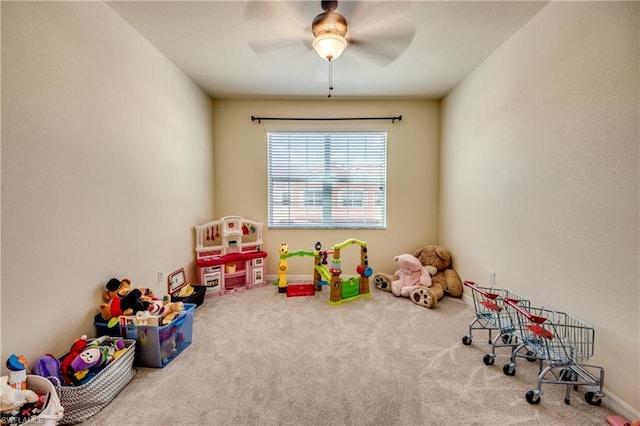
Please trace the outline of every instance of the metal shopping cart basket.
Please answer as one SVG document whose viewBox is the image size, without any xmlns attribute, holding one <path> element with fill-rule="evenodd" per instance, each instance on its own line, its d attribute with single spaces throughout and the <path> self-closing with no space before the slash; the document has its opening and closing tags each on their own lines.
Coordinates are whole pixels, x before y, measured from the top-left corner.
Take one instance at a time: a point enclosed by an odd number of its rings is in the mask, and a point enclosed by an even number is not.
<svg viewBox="0 0 640 426">
<path fill-rule="evenodd" d="M 474 330 L 487 330 L 489 335 L 488 343 L 491 345 L 491 352 L 484 355 L 483 360 L 486 365 L 493 365 L 496 357 L 496 348 L 501 347 L 509 347 L 513 351 L 520 343 L 517 338 L 513 333 L 516 325 L 511 312 L 505 308 L 505 300 L 513 300 L 521 303 L 525 306 L 529 306 L 529 301 L 517 294 L 504 289 L 483 287 L 476 286 L 476 283 L 469 281 L 464 281 L 463 284 L 472 290 L 474 305 L 476 316 L 469 326 L 469 333 L 462 337 L 463 344 L 468 345 L 472 344 Z M 493 331 L 497 332 L 496 336 L 492 338 Z"/>
<path fill-rule="evenodd" d="M 597 387 L 597 391 L 587 391 L 584 396 L 587 403 L 596 406 L 602 403 L 604 380 L 604 371 L 603 367 L 582 364 L 593 355 L 595 331 L 593 327 L 566 313 L 523 305 L 514 300 L 506 299 L 507 311 L 512 312 L 517 320 L 517 327 L 514 333 L 522 343 L 512 351 L 511 361 L 502 368 L 505 374 L 511 376 L 515 375 L 517 357 L 524 357 L 530 361 L 539 360 L 539 372 L 536 388 L 527 392 L 525 398 L 531 404 L 539 404 L 542 393 L 542 384 L 559 384 L 566 385 L 565 403 L 570 404 L 571 387 L 577 391 L 579 386 Z"/>
</svg>

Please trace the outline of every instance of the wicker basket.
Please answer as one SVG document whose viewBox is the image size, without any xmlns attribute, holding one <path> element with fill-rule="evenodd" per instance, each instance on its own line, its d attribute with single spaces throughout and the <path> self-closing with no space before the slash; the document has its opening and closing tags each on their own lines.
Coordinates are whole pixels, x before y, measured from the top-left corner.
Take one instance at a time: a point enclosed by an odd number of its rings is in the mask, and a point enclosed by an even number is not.
<svg viewBox="0 0 640 426">
<path fill-rule="evenodd" d="M 64 409 L 64 414 L 60 424 L 74 424 L 82 422 L 96 414 L 110 402 L 129 382 L 135 374 L 133 367 L 136 340 L 125 339 L 125 350 L 116 360 L 112 362 L 91 380 L 81 386 L 56 386 L 60 401 Z M 105 337 L 106 341 L 114 341 L 118 339 L 114 337 Z"/>
</svg>

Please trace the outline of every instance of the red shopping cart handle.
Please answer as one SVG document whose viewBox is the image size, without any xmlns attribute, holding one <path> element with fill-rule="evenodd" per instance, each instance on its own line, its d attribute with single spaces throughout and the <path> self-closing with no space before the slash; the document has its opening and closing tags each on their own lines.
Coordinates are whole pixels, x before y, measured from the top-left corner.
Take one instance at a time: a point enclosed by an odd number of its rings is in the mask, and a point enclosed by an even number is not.
<svg viewBox="0 0 640 426">
<path fill-rule="evenodd" d="M 505 302 L 523 315 L 529 320 L 537 324 L 544 323 L 548 318 L 533 315 L 525 309 L 519 306 L 519 302 L 515 299 L 505 299 Z"/>
<path fill-rule="evenodd" d="M 498 298 L 499 295 L 495 293 L 491 293 L 484 290 L 478 287 L 475 282 L 468 281 L 464 281 L 463 284 L 468 287 L 472 289 L 471 290 L 481 294 L 486 297 L 490 299 L 494 299 Z"/>
</svg>

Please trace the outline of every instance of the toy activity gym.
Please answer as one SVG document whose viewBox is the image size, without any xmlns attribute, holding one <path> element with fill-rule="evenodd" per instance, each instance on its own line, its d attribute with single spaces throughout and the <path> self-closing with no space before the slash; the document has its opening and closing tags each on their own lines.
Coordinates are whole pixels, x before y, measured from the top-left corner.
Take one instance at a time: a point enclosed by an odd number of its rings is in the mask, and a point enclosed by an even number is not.
<svg viewBox="0 0 640 426">
<path fill-rule="evenodd" d="M 329 304 L 338 305 L 344 302 L 371 295 L 369 288 L 369 278 L 373 272 L 369 265 L 366 242 L 352 238 L 346 240 L 341 243 L 333 245 L 331 251 L 323 251 L 320 241 L 315 243 L 314 251 L 307 251 L 301 250 L 290 252 L 287 243 L 280 244 L 280 253 L 277 284 L 279 293 L 286 293 L 288 297 L 303 296 L 309 296 L 314 295 L 316 291 L 321 291 L 323 286 L 329 285 L 330 289 Z M 314 261 L 313 283 L 291 284 L 287 282 L 288 262 L 292 257 L 313 257 Z M 357 277 L 341 278 L 342 271 L 341 249 L 353 245 L 360 246 L 360 262 L 356 267 Z M 327 261 L 328 255 L 332 255 L 330 263 Z"/>
</svg>

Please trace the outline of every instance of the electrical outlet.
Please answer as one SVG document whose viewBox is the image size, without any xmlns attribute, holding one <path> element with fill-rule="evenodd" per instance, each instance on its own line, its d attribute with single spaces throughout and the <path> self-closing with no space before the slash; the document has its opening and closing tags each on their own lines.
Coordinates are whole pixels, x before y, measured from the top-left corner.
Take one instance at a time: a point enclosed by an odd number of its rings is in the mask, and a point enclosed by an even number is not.
<svg viewBox="0 0 640 426">
<path fill-rule="evenodd" d="M 158 271 L 157 274 L 157 282 L 159 283 L 163 283 L 164 279 L 164 275 L 163 271 Z"/>
<path fill-rule="evenodd" d="M 492 286 L 496 285 L 495 284 L 495 272 L 491 270 L 489 272 L 489 284 Z"/>
</svg>

